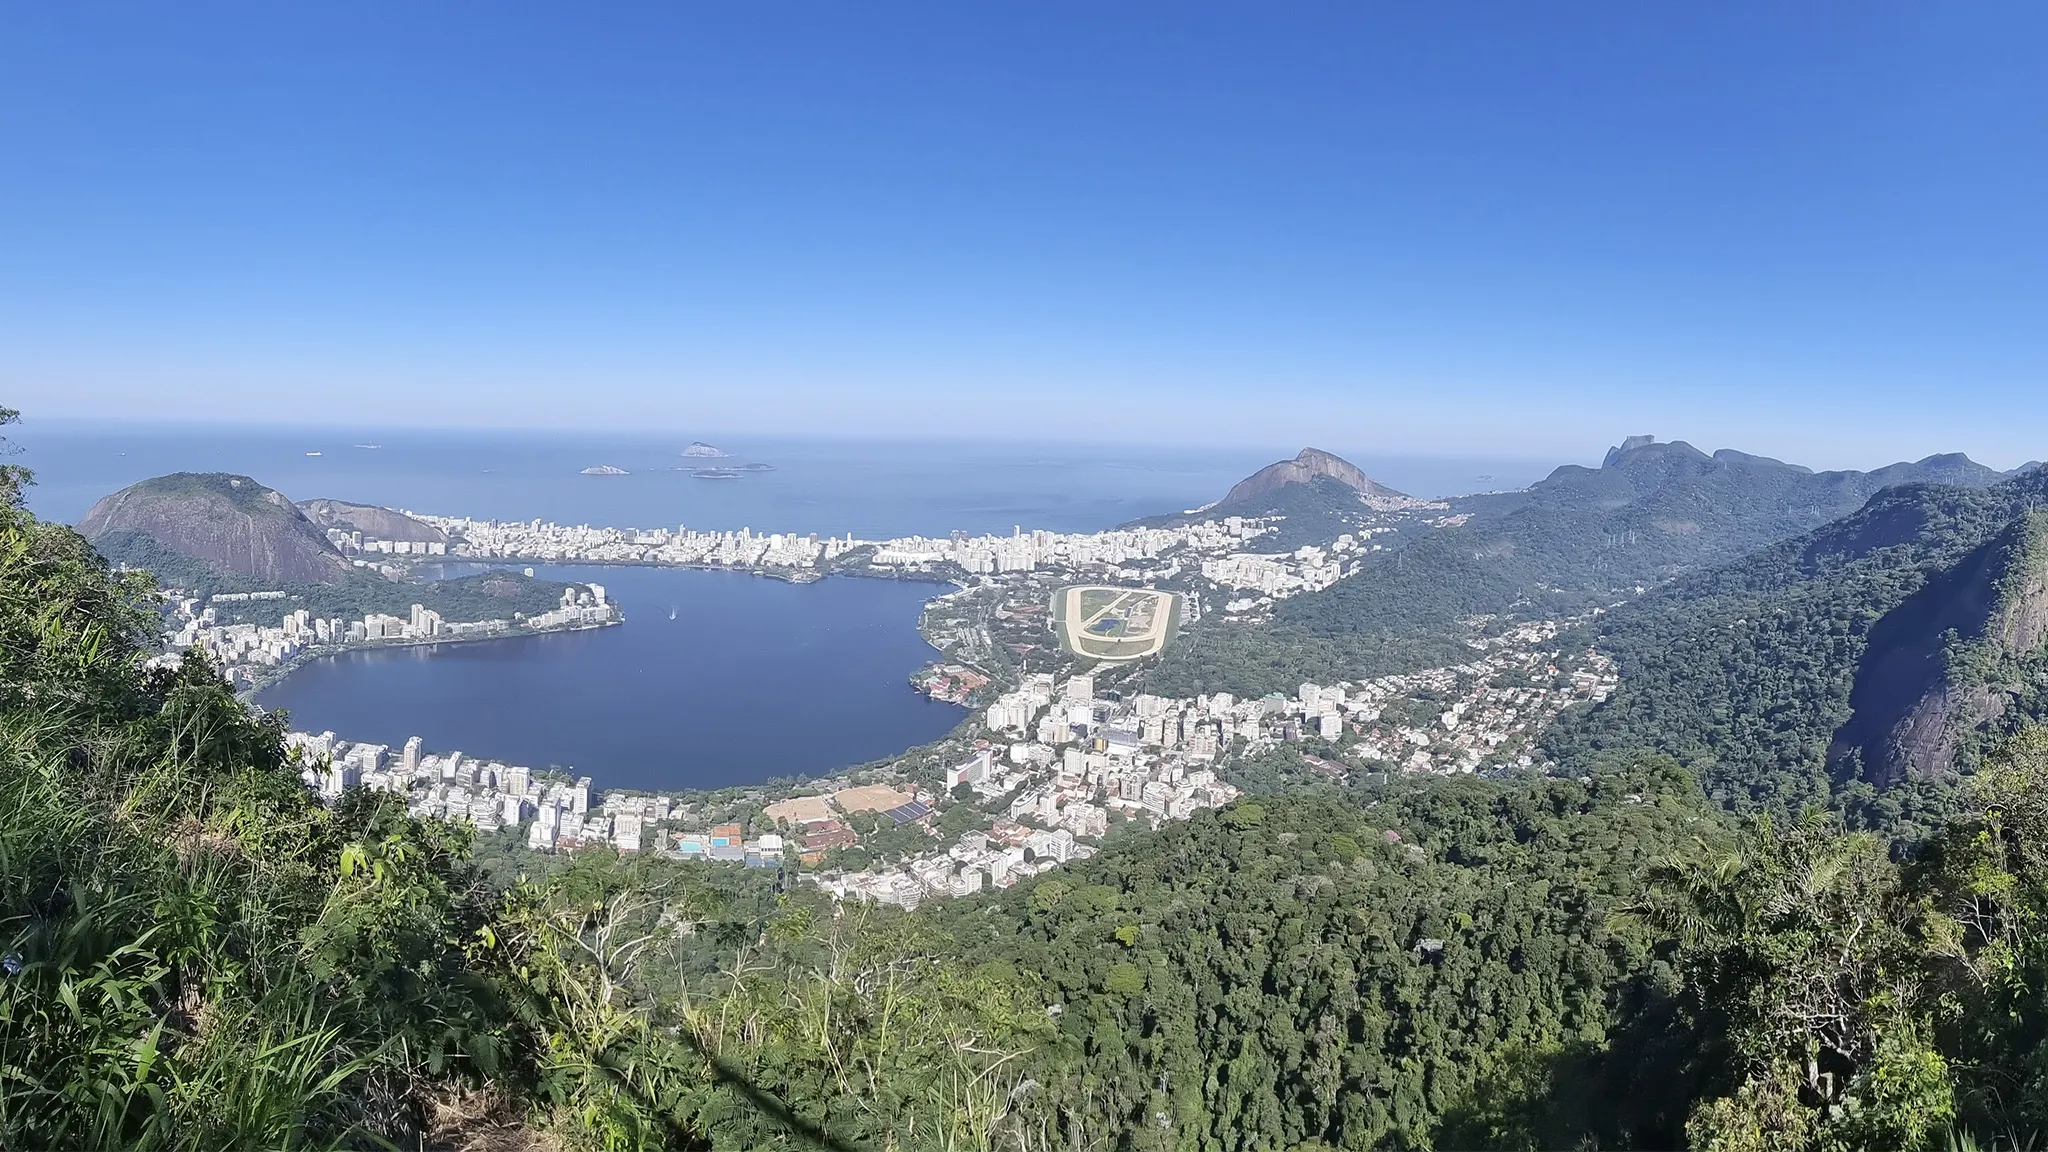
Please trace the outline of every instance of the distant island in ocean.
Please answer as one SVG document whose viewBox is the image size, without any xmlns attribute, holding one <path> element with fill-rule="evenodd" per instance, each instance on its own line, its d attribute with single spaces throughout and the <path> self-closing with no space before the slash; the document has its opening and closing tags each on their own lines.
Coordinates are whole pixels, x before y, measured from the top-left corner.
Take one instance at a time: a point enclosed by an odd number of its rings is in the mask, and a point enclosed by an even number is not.
<svg viewBox="0 0 2048 1152">
<path fill-rule="evenodd" d="M 698 441 L 693 441 L 683 450 L 682 455 L 687 457 L 702 458 L 727 458 L 731 454 L 711 444 Z"/>
<path fill-rule="evenodd" d="M 595 465 L 581 470 L 581 474 L 592 476 L 615 476 L 628 475 L 627 470 L 608 465 Z"/>
</svg>

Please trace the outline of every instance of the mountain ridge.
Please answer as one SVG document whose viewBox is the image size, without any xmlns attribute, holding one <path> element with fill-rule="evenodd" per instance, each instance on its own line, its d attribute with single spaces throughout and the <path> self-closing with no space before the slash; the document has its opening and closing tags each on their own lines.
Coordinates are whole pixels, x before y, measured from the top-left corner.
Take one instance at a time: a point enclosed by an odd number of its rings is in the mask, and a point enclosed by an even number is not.
<svg viewBox="0 0 2048 1152">
<path fill-rule="evenodd" d="M 1620 662 L 1622 686 L 1604 705 L 1561 722 L 1545 740 L 1563 763 L 1591 763 L 1600 755 L 1635 749 L 1669 754 L 1688 764 L 1723 803 L 1772 805 L 1791 811 L 1864 786 L 1877 795 L 1906 784 L 1944 786 L 2021 720 L 2048 718 L 2048 648 L 2048 475 L 2032 471 L 1984 488 L 1919 483 L 1887 487 L 1849 516 L 1717 568 L 1702 570 L 1608 616 L 1596 642 Z"/>
<path fill-rule="evenodd" d="M 1945 479 L 1971 492 L 2009 481 L 2007 475 L 1956 455 L 1937 455 L 1871 470 L 1823 472 L 1729 449 L 1710 455 L 1684 442 L 1633 436 L 1610 452 L 1603 468 L 1565 464 L 1526 489 L 1453 498 L 1443 504 L 1449 515 L 1401 518 L 1358 562 L 1357 572 L 1330 586 L 1277 602 L 1270 623 L 1238 625 L 1203 620 L 1192 627 L 1190 643 L 1163 661 L 1159 690 L 1263 691 L 1341 671 L 1313 653 L 1329 648 L 1355 661 L 1361 647 L 1428 658 L 1470 618 L 1566 615 L 1636 597 L 1680 576 L 1721 566 L 1830 525 L 1895 491 Z M 1868 531 L 1900 530 L 1865 520 Z"/>
</svg>

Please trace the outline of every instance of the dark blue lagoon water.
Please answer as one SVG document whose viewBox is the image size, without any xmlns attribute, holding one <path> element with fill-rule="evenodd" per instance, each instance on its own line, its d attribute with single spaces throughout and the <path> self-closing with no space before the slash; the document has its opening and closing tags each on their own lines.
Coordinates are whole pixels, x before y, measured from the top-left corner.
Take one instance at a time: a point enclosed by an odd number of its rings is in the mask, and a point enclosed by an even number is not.
<svg viewBox="0 0 2048 1152">
<path fill-rule="evenodd" d="M 802 586 L 733 572 L 561 565 L 535 570 L 548 578 L 601 583 L 627 612 L 624 625 L 591 631 L 339 655 L 313 663 L 260 695 L 260 704 L 289 711 L 293 727 L 395 745 L 418 734 L 431 752 L 450 750 L 538 767 L 573 767 L 605 788 L 707 788 L 824 772 L 891 755 L 949 732 L 965 712 L 914 693 L 905 678 L 936 654 L 915 630 L 922 604 L 944 586 L 844 577 Z"/>
</svg>

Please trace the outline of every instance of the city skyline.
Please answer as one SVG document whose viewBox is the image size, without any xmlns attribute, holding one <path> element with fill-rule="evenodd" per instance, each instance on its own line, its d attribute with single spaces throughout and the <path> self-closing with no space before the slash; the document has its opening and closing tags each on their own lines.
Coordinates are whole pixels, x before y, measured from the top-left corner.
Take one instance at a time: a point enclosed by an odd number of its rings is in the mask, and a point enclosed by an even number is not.
<svg viewBox="0 0 2048 1152">
<path fill-rule="evenodd" d="M 1367 13 L 1330 6 L 1251 16 L 1160 7 L 686 11 L 628 6 L 604 24 L 500 9 L 290 11 L 218 4 L 172 14 L 79 10 L 17 12 L 0 50 L 0 327 L 0 401 L 36 417 L 178 417 L 262 424 L 517 427 L 521 408 L 574 395 L 549 427 L 1093 439 L 1107 408 L 1129 408 L 1114 434 L 1136 444 L 1321 443 L 1391 452 L 1577 459 L 1634 431 L 1836 468 L 1960 450 L 2004 468 L 2044 454 L 2029 439 L 2048 347 L 2027 305 L 2048 290 L 2048 239 L 2035 218 L 2048 164 L 2026 151 L 2044 94 L 2022 58 L 2044 18 L 2017 5 L 1941 13 L 1902 6 L 1840 13 L 1746 5 L 1705 14 L 1586 5 L 1568 12 Z"/>
</svg>

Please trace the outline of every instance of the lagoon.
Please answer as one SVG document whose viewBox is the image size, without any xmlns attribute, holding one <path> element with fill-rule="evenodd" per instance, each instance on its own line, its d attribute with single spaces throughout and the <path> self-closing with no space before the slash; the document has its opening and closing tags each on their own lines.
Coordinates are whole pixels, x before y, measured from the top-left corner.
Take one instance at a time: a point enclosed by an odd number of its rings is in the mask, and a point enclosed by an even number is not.
<svg viewBox="0 0 2048 1152">
<path fill-rule="evenodd" d="M 314 661 L 258 695 L 258 704 L 288 710 L 292 727 L 399 747 L 411 735 L 421 735 L 428 750 L 588 774 L 598 787 L 651 790 L 719 787 L 825 773 L 898 753 L 942 736 L 962 720 L 965 710 L 917 695 L 906 677 L 937 655 L 916 631 L 922 604 L 948 589 L 942 585 L 838 576 L 804 586 L 742 573 L 637 567 L 545 566 L 534 571 L 545 578 L 602 584 L 627 615 L 624 625 L 589 631 L 349 653 Z"/>
</svg>

